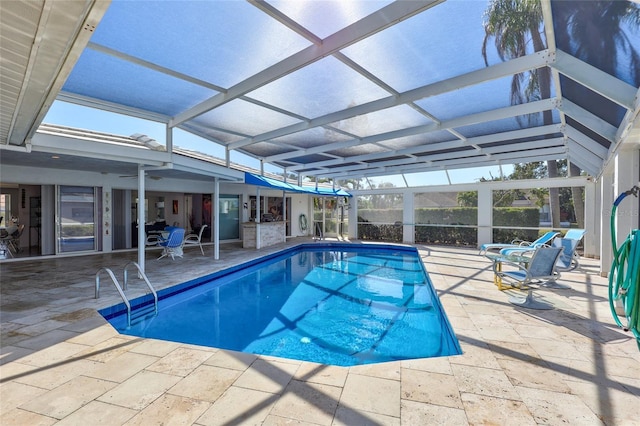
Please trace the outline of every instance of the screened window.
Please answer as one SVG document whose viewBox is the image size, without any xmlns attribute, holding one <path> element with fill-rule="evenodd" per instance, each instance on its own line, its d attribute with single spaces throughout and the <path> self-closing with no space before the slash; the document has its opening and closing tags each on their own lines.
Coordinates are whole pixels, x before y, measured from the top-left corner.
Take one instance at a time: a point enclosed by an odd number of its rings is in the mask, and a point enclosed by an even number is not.
<svg viewBox="0 0 640 426">
<path fill-rule="evenodd" d="M 477 207 L 478 195 L 477 191 L 466 191 L 464 192 L 440 192 L 416 193 L 414 197 L 415 233 L 415 242 L 422 243 L 432 243 L 458 245 L 477 245 L 477 235 L 478 211 Z"/>
<path fill-rule="evenodd" d="M 394 193 L 392 194 L 381 194 L 361 196 L 357 196 L 358 216 L 358 238 L 365 240 L 372 240 L 401 242 L 403 231 L 403 217 L 404 203 L 402 194 Z"/>
</svg>

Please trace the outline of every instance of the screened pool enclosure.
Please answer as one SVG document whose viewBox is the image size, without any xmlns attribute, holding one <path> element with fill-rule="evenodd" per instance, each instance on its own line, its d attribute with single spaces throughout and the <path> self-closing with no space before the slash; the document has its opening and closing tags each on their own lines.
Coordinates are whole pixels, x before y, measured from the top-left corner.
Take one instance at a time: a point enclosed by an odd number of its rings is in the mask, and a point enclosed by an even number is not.
<svg viewBox="0 0 640 426">
<path fill-rule="evenodd" d="M 3 2 L 3 47 L 14 60 L 2 63 L 3 125 L 0 130 L 4 182 L 26 181 L 10 167 L 59 168 L 132 176 L 154 167 L 154 175 L 164 179 L 236 181 L 237 175 L 223 168 L 237 163 L 262 173 L 271 172 L 295 184 L 322 181 L 360 197 L 397 193 L 385 218 L 377 217 L 364 206 L 348 208 L 349 235 L 362 225 L 380 223 L 392 227 L 384 232 L 404 241 L 431 240 L 438 227 L 457 233 L 456 239 L 475 243 L 469 234 L 477 226 L 475 244 L 496 237 L 494 227 L 512 227 L 512 222 L 491 211 L 496 189 L 451 188 L 463 175 L 464 185 L 510 177 L 515 163 L 546 162 L 548 183 L 526 183 L 522 201 L 538 208 L 537 225 L 533 216 L 522 226 L 534 229 L 574 222 L 576 214 L 560 209 L 561 188 L 584 187 L 586 225 L 599 223 L 602 210 L 616 192 L 638 181 L 640 50 L 637 3 L 628 1 L 507 1 L 503 0 L 343 1 L 83 1 L 66 3 Z M 409 190 L 438 184 L 437 192 L 477 192 L 478 210 L 492 212 L 446 219 L 446 211 L 433 218 L 425 210 L 435 201 L 419 194 L 433 190 Z M 132 157 L 103 147 L 87 136 L 58 139 L 39 131 L 42 122 L 109 133 L 139 142 L 147 148 Z M 222 169 L 190 165 L 173 166 L 186 151 L 222 158 Z M 555 161 L 562 161 L 574 182 L 560 184 Z M 527 198 L 534 187 L 550 188 L 549 200 Z M 102 114 L 115 114 L 122 119 L 98 118 L 84 112 L 87 107 Z M 51 165 L 51 154 L 66 155 L 64 164 Z M 445 198 L 435 203 L 442 208 L 449 208 Z"/>
</svg>

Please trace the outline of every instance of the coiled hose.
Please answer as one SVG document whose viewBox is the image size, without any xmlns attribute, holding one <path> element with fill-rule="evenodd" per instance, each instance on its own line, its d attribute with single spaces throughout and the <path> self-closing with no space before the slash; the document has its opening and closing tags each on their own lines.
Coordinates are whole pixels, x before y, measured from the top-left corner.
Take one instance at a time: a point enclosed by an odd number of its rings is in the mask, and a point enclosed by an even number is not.
<svg viewBox="0 0 640 426">
<path fill-rule="evenodd" d="M 611 231 L 612 245 L 614 257 L 609 276 L 609 304 L 615 322 L 626 331 L 631 331 L 635 337 L 640 351 L 640 229 L 632 230 L 620 247 L 616 249 L 617 245 L 615 223 L 615 215 L 618 205 L 626 196 L 631 195 L 637 197 L 640 190 L 639 186 L 634 186 L 631 190 L 623 192 L 614 202 L 611 217 Z M 619 311 L 615 308 L 616 303 L 620 304 L 624 312 Z M 626 321 L 626 326 L 621 322 L 622 315 Z"/>
<path fill-rule="evenodd" d="M 299 219 L 299 227 L 300 231 L 304 233 L 307 229 L 307 219 L 305 214 L 300 214 Z"/>
</svg>

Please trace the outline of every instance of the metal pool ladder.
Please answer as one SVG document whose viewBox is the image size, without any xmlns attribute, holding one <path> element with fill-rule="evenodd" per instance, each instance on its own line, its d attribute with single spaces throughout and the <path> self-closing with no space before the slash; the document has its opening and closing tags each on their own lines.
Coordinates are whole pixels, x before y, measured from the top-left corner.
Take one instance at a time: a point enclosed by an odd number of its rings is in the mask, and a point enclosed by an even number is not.
<svg viewBox="0 0 640 426">
<path fill-rule="evenodd" d="M 157 316 L 158 310 L 158 298 L 157 293 L 140 267 L 137 263 L 132 261 L 126 264 L 123 270 L 123 286 L 121 287 L 115 275 L 111 269 L 104 267 L 97 271 L 95 278 L 95 297 L 96 299 L 100 297 L 100 274 L 103 270 L 108 274 L 116 288 L 127 308 L 127 325 L 131 326 L 132 314 L 131 303 L 123 291 L 127 289 L 128 277 L 127 269 L 130 265 L 134 265 L 137 268 L 139 277 L 143 279 L 150 290 L 154 297 L 154 301 L 153 305 L 144 305 L 136 310 L 134 319 L 146 316 L 153 308 L 153 314 Z"/>
<path fill-rule="evenodd" d="M 319 240 L 324 240 L 324 234 L 322 228 L 322 222 L 316 221 L 315 220 L 314 225 L 315 227 L 313 239 L 314 241 Z"/>
</svg>

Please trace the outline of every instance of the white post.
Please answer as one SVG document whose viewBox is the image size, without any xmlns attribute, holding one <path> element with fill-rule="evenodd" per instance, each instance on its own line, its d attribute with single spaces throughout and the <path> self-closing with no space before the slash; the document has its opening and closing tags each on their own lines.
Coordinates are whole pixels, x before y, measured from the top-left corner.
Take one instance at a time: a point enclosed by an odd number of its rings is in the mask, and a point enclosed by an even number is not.
<svg viewBox="0 0 640 426">
<path fill-rule="evenodd" d="M 286 242 L 286 223 L 287 219 L 286 210 L 286 193 L 283 189 L 282 206 L 282 213 L 281 211 L 282 220 L 284 223 L 283 242 L 287 243 Z M 285 173 L 286 175 L 286 170 Z"/>
<path fill-rule="evenodd" d="M 601 235 L 600 254 L 600 276 L 607 276 L 613 259 L 611 240 L 610 224 L 613 200 L 615 200 L 613 184 L 613 177 L 611 173 L 604 173 L 599 180 L 600 198 L 600 203 L 602 207 L 600 218 L 600 229 Z M 585 205 L 585 209 L 589 206 Z M 588 211 L 590 215 L 592 213 Z"/>
<path fill-rule="evenodd" d="M 358 216 L 357 201 L 357 196 L 353 196 L 348 198 L 349 206 L 348 214 L 349 220 L 349 230 L 348 234 L 350 239 L 354 240 L 358 238 L 358 231 L 357 233 L 358 224 L 357 220 Z M 313 204 L 311 207 L 312 214 L 313 216 Z"/>
<path fill-rule="evenodd" d="M 486 185 L 479 185 L 478 188 L 477 218 L 478 228 L 477 243 L 479 248 L 483 244 L 493 242 L 492 225 L 493 203 L 492 198 L 493 192 L 492 188 Z"/>
<path fill-rule="evenodd" d="M 172 127 L 170 127 L 167 123 L 165 131 L 166 141 L 166 152 L 170 154 L 171 155 L 173 151 L 173 138 Z"/>
<path fill-rule="evenodd" d="M 103 251 L 104 253 L 113 251 L 112 239 L 113 237 L 112 232 L 113 228 L 112 217 L 112 209 L 113 205 L 111 196 L 112 192 L 111 184 L 109 184 L 102 187 L 102 216 L 103 226 L 102 235 Z"/>
<path fill-rule="evenodd" d="M 286 193 L 283 189 L 282 205 L 281 218 L 284 222 L 283 242 L 287 243 L 286 242 L 286 238 L 287 236 L 286 227 L 287 216 L 286 211 L 287 211 L 286 206 L 287 208 L 286 201 Z M 287 182 L 287 171 L 286 166 L 283 170 L 283 174 L 285 185 Z M 293 229 L 293 224 L 291 224 L 291 229 Z"/>
<path fill-rule="evenodd" d="M 597 186 L 595 182 L 589 182 L 584 188 L 585 207 L 584 228 L 588 230 L 583 239 L 585 257 L 595 258 L 599 253 L 599 248 L 603 237 L 602 228 L 603 223 L 602 216 L 603 208 L 600 197 L 598 197 Z"/>
<path fill-rule="evenodd" d="M 257 186 L 256 193 L 256 216 L 255 220 L 256 226 L 256 249 L 260 249 L 261 248 L 260 227 L 261 212 L 260 193 L 260 188 L 261 187 Z"/>
<path fill-rule="evenodd" d="M 214 185 L 213 208 L 213 213 L 214 217 L 212 221 L 213 226 L 214 242 L 214 259 L 217 260 L 219 259 L 219 211 L 219 180 L 216 176 L 214 179 Z"/>
<path fill-rule="evenodd" d="M 415 222 L 414 199 L 414 195 L 412 191 L 405 191 L 403 195 L 403 242 L 410 244 L 413 244 L 415 241 Z"/>
<path fill-rule="evenodd" d="M 138 264 L 142 273 L 145 273 L 145 247 L 146 243 L 145 222 L 145 172 L 142 165 L 138 165 L 138 192 L 137 215 L 138 231 L 137 229 L 138 237 Z"/>
</svg>

